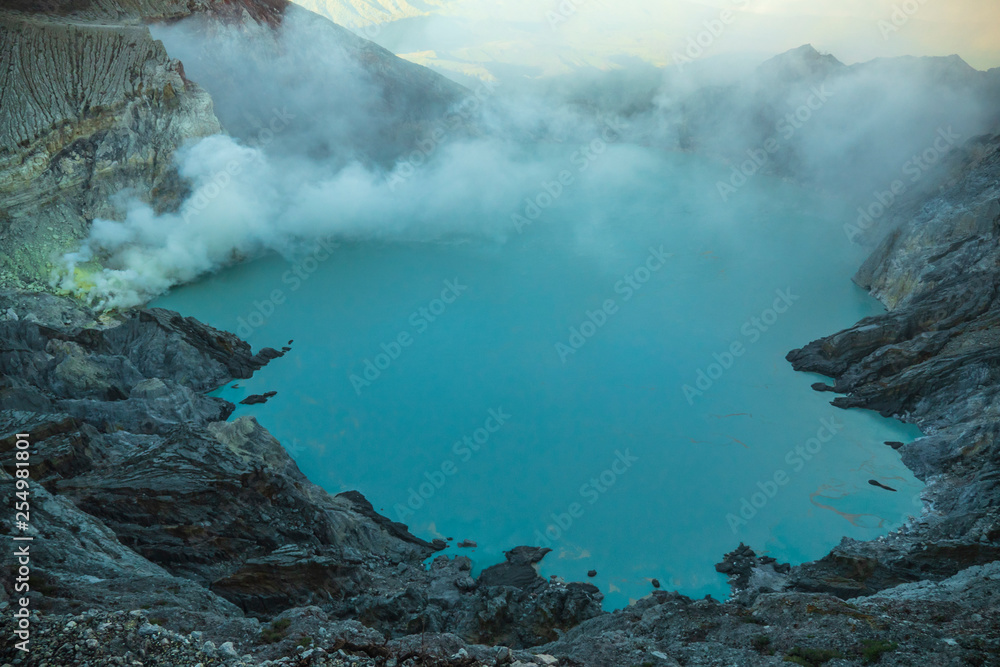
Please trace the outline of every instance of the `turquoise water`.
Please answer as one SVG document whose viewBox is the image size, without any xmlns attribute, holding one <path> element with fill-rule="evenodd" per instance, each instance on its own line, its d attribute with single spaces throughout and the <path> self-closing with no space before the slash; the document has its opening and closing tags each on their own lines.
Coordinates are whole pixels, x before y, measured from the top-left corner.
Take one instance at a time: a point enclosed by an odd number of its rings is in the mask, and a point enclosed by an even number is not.
<svg viewBox="0 0 1000 667">
<path fill-rule="evenodd" d="M 331 492 L 360 489 L 381 512 L 422 536 L 475 540 L 478 549 L 448 549 L 471 556 L 479 569 L 502 559 L 502 551 L 526 543 L 552 547 L 541 573 L 581 581 L 592 568 L 610 609 L 650 593 L 652 578 L 689 595 L 726 597 L 726 581 L 712 566 L 741 541 L 793 564 L 821 557 L 844 536 L 867 540 L 887 532 L 918 511 L 921 486 L 884 440 L 914 440 L 918 431 L 868 412 L 837 410 L 809 387 L 818 378 L 793 372 L 783 356 L 790 350 L 882 310 L 848 279 L 864 257 L 842 235 L 847 205 L 761 176 L 723 203 L 714 184 L 729 171 L 688 156 L 622 150 L 632 169 L 581 179 L 522 231 L 428 242 L 353 241 L 288 259 L 274 256 L 237 266 L 160 298 L 157 303 L 246 336 L 256 348 L 294 343 L 292 351 L 249 380 L 217 392 L 235 403 L 251 393 L 279 392 L 266 406 L 239 407 L 234 415 L 252 414 L 283 442 L 308 477 Z M 892 493 L 867 484 L 871 478 L 898 489 Z M 497 224 L 507 224 L 512 210 L 497 211 Z"/>
</svg>

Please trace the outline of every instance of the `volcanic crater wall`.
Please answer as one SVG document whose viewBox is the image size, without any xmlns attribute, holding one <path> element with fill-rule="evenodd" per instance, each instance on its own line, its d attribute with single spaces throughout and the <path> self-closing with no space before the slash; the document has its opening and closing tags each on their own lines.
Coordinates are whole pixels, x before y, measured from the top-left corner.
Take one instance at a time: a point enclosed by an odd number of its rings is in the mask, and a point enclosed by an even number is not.
<svg viewBox="0 0 1000 667">
<path fill-rule="evenodd" d="M 82 16 L 51 17 L 12 11 L 0 11 L 0 58 L 5 65 L 0 72 L 0 285 L 38 288 L 47 284 L 53 255 L 74 249 L 95 217 L 116 217 L 122 213 L 114 196 L 128 188 L 158 208 L 173 206 L 186 191 L 170 161 L 174 151 L 186 141 L 222 131 L 208 94 L 185 78 L 180 63 L 168 56 L 162 44 L 153 39 L 137 14 L 108 10 L 109 3 L 92 3 Z"/>
</svg>

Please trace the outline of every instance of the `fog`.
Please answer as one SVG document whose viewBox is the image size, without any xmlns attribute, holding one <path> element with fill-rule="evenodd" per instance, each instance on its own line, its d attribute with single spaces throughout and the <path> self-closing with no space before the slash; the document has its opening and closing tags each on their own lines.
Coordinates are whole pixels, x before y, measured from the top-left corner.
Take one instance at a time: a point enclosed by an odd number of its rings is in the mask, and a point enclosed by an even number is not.
<svg viewBox="0 0 1000 667">
<path fill-rule="evenodd" d="M 637 150 L 694 152 L 730 166 L 731 178 L 705 184 L 705 207 L 738 226 L 740 184 L 759 175 L 782 177 L 841 196 L 862 207 L 896 180 L 906 178 L 908 194 L 930 181 L 926 174 L 955 158 L 962 143 L 995 126 L 997 77 L 975 70 L 957 58 L 885 60 L 850 67 L 807 47 L 755 67 L 735 67 L 727 59 L 695 58 L 689 66 L 660 68 L 638 61 L 611 73 L 587 68 L 566 76 L 526 79 L 520 84 L 475 82 L 466 89 L 402 60 L 302 10 L 292 10 L 277 35 L 186 22 L 153 31 L 185 65 L 187 76 L 210 91 L 227 134 L 207 138 L 180 149 L 174 158 L 191 191 L 177 210 L 157 213 L 135 193 L 121 192 L 122 220 L 96 220 L 80 251 L 66 255 L 55 282 L 102 308 L 134 306 L 221 267 L 272 251 L 292 256 L 300 246 L 321 235 L 347 240 L 435 241 L 477 238 L 500 244 L 524 224 L 533 199 L 552 185 L 569 164 L 588 162 L 599 147 L 600 169 L 579 169 L 584 188 L 610 176 L 627 182 L 631 170 L 646 168 Z"/>
</svg>

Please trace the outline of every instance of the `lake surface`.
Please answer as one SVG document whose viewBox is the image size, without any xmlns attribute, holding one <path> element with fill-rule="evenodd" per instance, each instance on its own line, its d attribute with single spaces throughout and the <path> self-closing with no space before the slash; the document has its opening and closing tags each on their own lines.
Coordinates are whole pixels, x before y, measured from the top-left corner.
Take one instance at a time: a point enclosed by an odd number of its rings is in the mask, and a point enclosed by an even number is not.
<svg viewBox="0 0 1000 667">
<path fill-rule="evenodd" d="M 234 416 L 252 414 L 284 444 L 308 477 L 332 493 L 359 489 L 381 512 L 423 537 L 476 541 L 476 549 L 448 549 L 472 557 L 478 569 L 502 560 L 502 551 L 524 544 L 552 547 L 541 573 L 583 582 L 591 569 L 610 609 L 651 592 L 651 578 L 688 595 L 726 597 L 729 588 L 712 566 L 741 542 L 793 564 L 821 557 L 844 536 L 868 540 L 896 528 L 919 509 L 920 484 L 885 441 L 911 441 L 919 431 L 868 412 L 837 410 L 809 387 L 818 377 L 794 372 L 784 358 L 787 352 L 883 309 L 849 280 L 865 253 L 848 242 L 841 225 L 851 217 L 848 205 L 760 175 L 724 202 L 715 186 L 729 171 L 692 157 L 621 147 L 619 157 L 635 161 L 627 175 L 577 179 L 518 231 L 429 242 L 350 241 L 287 258 L 272 256 L 229 269 L 161 298 L 153 305 L 172 308 L 248 338 L 256 349 L 294 342 L 292 351 L 252 378 L 216 393 L 234 402 L 267 391 L 279 392 L 266 406 L 239 406 Z M 869 485 L 872 478 L 898 490 L 894 493 Z M 495 213 L 502 226 L 514 211 Z"/>
</svg>

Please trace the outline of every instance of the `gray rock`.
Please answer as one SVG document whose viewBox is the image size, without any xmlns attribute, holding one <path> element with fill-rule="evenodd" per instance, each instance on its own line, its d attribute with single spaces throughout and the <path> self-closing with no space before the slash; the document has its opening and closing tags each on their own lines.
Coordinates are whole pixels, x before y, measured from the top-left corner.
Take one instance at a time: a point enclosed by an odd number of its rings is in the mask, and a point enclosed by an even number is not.
<svg viewBox="0 0 1000 667">
<path fill-rule="evenodd" d="M 479 576 L 478 583 L 483 586 L 509 586 L 517 588 L 527 588 L 545 581 L 539 576 L 535 566 L 552 549 L 521 546 L 505 553 L 506 562 L 486 569 Z"/>
</svg>

